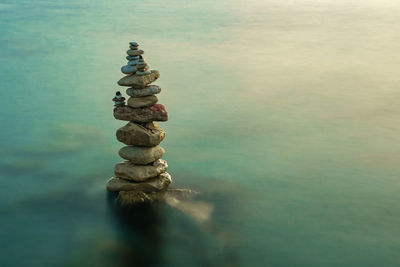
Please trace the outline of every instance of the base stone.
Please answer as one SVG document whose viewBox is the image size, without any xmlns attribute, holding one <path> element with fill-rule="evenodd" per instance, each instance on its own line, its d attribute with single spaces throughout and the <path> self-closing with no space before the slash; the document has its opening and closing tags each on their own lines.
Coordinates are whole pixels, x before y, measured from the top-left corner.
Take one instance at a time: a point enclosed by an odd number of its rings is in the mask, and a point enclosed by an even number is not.
<svg viewBox="0 0 400 267">
<path fill-rule="evenodd" d="M 139 191 L 147 193 L 156 192 L 161 191 L 167 189 L 172 182 L 171 176 L 167 173 L 163 173 L 153 178 L 151 178 L 143 182 L 136 182 L 130 181 L 116 177 L 110 178 L 106 184 L 107 190 L 112 191 L 135 191 L 139 192 Z"/>
<path fill-rule="evenodd" d="M 121 204 L 125 206 L 134 205 L 142 203 L 151 203 L 155 202 L 162 201 L 172 198 L 181 199 L 187 199 L 192 197 L 198 194 L 198 192 L 188 189 L 169 189 L 171 188 L 165 190 L 157 192 L 150 193 L 131 191 L 123 191 L 119 192 L 118 198 Z"/>
</svg>

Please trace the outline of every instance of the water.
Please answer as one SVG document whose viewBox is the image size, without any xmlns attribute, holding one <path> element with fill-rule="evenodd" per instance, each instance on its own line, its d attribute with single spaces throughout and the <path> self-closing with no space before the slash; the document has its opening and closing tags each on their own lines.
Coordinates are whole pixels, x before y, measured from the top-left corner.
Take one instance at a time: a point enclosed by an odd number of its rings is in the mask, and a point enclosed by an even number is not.
<svg viewBox="0 0 400 267">
<path fill-rule="evenodd" d="M 0 93 L 1 115 L 0 200 L 0 262 L 2 266 L 192 266 L 400 266 L 400 228 L 399 187 L 400 161 L 399 144 L 400 95 L 398 89 L 400 3 L 394 0 L 346 1 L 315 0 L 203 1 L 22 1 L 0 0 Z M 125 123 L 113 119 L 111 99 L 116 89 L 128 42 L 137 40 L 145 51 L 145 60 L 162 74 L 157 84 L 163 88 L 158 100 L 167 107 L 171 120 L 160 125 L 168 132 L 163 144 L 175 187 L 188 187 L 203 193 L 193 202 L 184 204 L 185 209 L 177 209 L 165 204 L 144 207 L 130 211 L 116 210 L 104 188 L 105 181 L 112 175 L 114 163 L 121 161 L 116 153 L 121 145 L 115 139 L 115 130 Z M 213 211 L 201 219 L 190 211 L 190 207 L 199 212 Z"/>
</svg>

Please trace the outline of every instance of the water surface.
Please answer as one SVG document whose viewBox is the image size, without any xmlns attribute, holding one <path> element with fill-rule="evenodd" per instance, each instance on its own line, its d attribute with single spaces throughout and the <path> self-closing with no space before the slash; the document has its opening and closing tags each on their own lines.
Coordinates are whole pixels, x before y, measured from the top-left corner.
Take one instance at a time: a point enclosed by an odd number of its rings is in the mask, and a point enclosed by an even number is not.
<svg viewBox="0 0 400 267">
<path fill-rule="evenodd" d="M 128 262 L 143 266 L 399 266 L 400 214 L 399 201 L 400 149 L 399 140 L 400 104 L 399 81 L 400 3 L 393 0 L 351 0 L 239 1 L 235 0 L 211 1 L 152 0 L 148 1 L 22 1 L 0 0 L 0 78 L 1 130 L 0 185 L 3 189 L 0 198 L 0 264 L 6 266 L 126 266 Z M 111 98 L 116 90 L 128 43 L 134 40 L 139 42 L 151 67 L 162 72 L 156 83 L 163 88 L 158 100 L 168 108 L 170 120 L 160 125 L 168 132 L 163 144 L 175 187 L 189 187 L 203 193 L 195 200 L 212 208 L 212 215 L 204 221 L 165 204 L 144 207 L 129 211 L 115 210 L 111 197 L 105 192 L 104 183 L 112 175 L 114 164 L 120 161 L 117 152 L 121 144 L 115 140 L 115 130 L 125 124 L 113 119 Z"/>
</svg>

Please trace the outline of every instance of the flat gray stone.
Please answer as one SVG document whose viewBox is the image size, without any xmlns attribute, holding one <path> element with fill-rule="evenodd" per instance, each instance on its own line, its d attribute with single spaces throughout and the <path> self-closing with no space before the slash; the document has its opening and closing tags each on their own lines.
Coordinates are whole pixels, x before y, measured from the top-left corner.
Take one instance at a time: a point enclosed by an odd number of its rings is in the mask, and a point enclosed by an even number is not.
<svg viewBox="0 0 400 267">
<path fill-rule="evenodd" d="M 162 159 L 158 159 L 150 165 L 136 165 L 129 161 L 124 162 L 116 164 L 114 169 L 114 173 L 116 177 L 128 180 L 132 180 L 136 182 L 142 182 L 150 178 L 157 176 L 162 173 L 166 172 L 168 168 L 167 162 Z"/>
<path fill-rule="evenodd" d="M 167 189 L 172 182 L 171 176 L 167 173 L 163 173 L 155 177 L 148 179 L 143 182 L 135 182 L 122 179 L 114 177 L 108 180 L 107 185 L 106 183 L 107 190 L 112 191 L 139 191 L 147 193 L 160 191 Z"/>
<path fill-rule="evenodd" d="M 119 191 L 118 198 L 123 206 L 127 206 L 139 204 L 144 203 L 149 203 L 168 200 L 169 202 L 173 201 L 176 203 L 180 203 L 181 201 L 185 201 L 190 200 L 194 197 L 200 193 L 193 190 L 184 188 L 166 188 L 168 189 L 156 192 L 147 193 L 135 191 Z"/>
<path fill-rule="evenodd" d="M 127 94 L 132 97 L 141 97 L 148 96 L 160 93 L 162 88 L 156 85 L 149 85 L 141 89 L 129 88 L 126 91 Z"/>
<path fill-rule="evenodd" d="M 121 68 L 121 72 L 125 74 L 132 74 L 136 72 L 137 70 L 138 69 L 134 66 L 128 65 L 126 65 Z"/>
<path fill-rule="evenodd" d="M 140 45 L 136 42 L 129 42 L 130 46 L 134 46 L 137 47 Z"/>
<path fill-rule="evenodd" d="M 161 146 L 150 147 L 130 146 L 125 146 L 119 150 L 119 154 L 121 158 L 128 160 L 135 164 L 140 165 L 146 165 L 155 161 L 159 159 L 164 155 L 165 151 Z"/>
<path fill-rule="evenodd" d="M 116 134 L 117 140 L 127 145 L 142 146 L 147 146 L 152 147 L 160 144 L 164 138 L 166 134 L 162 128 L 156 124 L 152 122 L 147 123 L 143 126 L 139 124 L 133 122 L 129 122 L 129 123 L 117 130 Z"/>
<path fill-rule="evenodd" d="M 132 107 L 133 108 L 139 108 L 151 106 L 157 103 L 158 101 L 158 99 L 156 95 L 150 95 L 152 96 L 147 96 L 143 97 L 135 98 L 130 97 L 127 102 L 128 106 Z"/>
<path fill-rule="evenodd" d="M 135 60 L 139 60 L 140 58 L 140 56 L 126 56 L 126 58 L 128 61 Z"/>
<path fill-rule="evenodd" d="M 129 75 L 122 78 L 118 81 L 118 85 L 122 86 L 126 86 L 134 88 L 143 88 L 150 84 L 159 78 L 160 74 L 157 70 L 151 70 L 151 73 L 144 75 L 140 76 L 136 75 Z"/>
<path fill-rule="evenodd" d="M 113 114 L 115 119 L 142 123 L 154 121 L 168 121 L 168 114 L 164 106 L 160 104 L 154 104 L 153 106 L 141 108 L 133 108 L 128 106 L 118 107 L 114 108 Z"/>
<path fill-rule="evenodd" d="M 131 49 L 127 51 L 127 54 L 130 56 L 135 56 L 144 54 L 144 51 L 142 50 L 133 50 Z"/>
</svg>

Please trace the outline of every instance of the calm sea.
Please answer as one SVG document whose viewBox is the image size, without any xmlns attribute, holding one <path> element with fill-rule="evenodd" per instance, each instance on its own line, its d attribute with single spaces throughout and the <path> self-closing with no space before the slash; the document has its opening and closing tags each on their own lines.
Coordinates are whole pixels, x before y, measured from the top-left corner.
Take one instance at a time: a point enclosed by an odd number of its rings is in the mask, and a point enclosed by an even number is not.
<svg viewBox="0 0 400 267">
<path fill-rule="evenodd" d="M 250 0 L 192 1 L 174 0 L 62 1 L 0 0 L 0 189 L 0 266 L 326 266 L 400 266 L 400 74 L 400 2 L 395 0 Z M 176 208 L 165 203 L 127 211 L 116 210 L 105 190 L 105 182 L 112 176 L 114 164 L 121 161 L 117 153 L 122 144 L 115 139 L 115 131 L 125 123 L 113 119 L 111 99 L 116 90 L 125 91 L 117 85 L 129 41 L 137 41 L 145 51 L 144 57 L 151 67 L 160 71 L 162 77 L 155 83 L 163 88 L 158 101 L 166 106 L 170 120 L 160 124 L 168 133 L 163 143 L 174 187 L 187 187 L 202 193 L 195 199 Z"/>
</svg>

